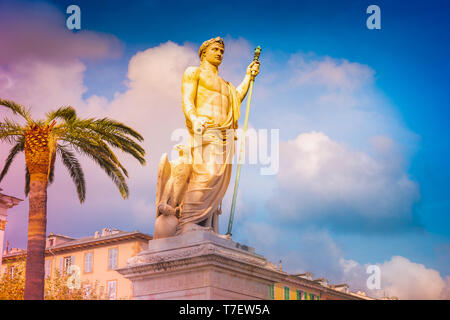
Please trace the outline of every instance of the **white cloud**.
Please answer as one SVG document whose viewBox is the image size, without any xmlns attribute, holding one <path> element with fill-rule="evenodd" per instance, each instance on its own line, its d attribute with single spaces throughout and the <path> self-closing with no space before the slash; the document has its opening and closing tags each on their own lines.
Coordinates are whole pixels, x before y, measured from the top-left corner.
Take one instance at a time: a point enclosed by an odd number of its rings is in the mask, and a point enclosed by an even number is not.
<svg viewBox="0 0 450 320">
<path fill-rule="evenodd" d="M 62 63 L 54 63 L 37 60 L 27 60 L 14 63 L 5 67 L 0 66 L 0 78 L 9 80 L 0 82 L 1 99 L 11 99 L 25 106 L 33 108 L 33 114 L 36 118 L 40 118 L 47 112 L 69 104 L 77 108 L 84 105 L 82 96 L 87 90 L 83 83 L 83 78 L 86 67 L 81 61 L 74 60 Z"/>
<path fill-rule="evenodd" d="M 393 256 L 388 260 L 381 263 L 373 263 L 380 268 L 380 289 L 368 289 L 367 281 L 371 274 L 367 273 L 367 268 L 372 263 L 362 264 L 355 260 L 344 258 L 345 253 L 327 230 L 323 229 L 308 228 L 300 230 L 292 228 L 289 229 L 275 224 L 258 222 L 254 223 L 247 222 L 244 228 L 250 245 L 256 247 L 256 252 L 268 258 L 270 262 L 278 264 L 278 260 L 282 260 L 283 271 L 293 274 L 309 271 L 313 273 L 314 279 L 325 277 L 332 284 L 340 284 L 345 283 L 349 285 L 352 292 L 363 291 L 369 296 L 381 299 L 386 296 L 391 297 L 395 296 L 402 300 L 413 299 L 450 299 L 450 276 L 441 276 L 439 272 L 422 264 L 411 261 L 405 257 L 399 256 Z"/>
<path fill-rule="evenodd" d="M 344 59 L 340 60 L 327 57 L 322 59 L 318 59 L 312 55 L 308 56 L 303 54 L 295 54 L 290 59 L 287 64 L 293 68 L 291 81 L 294 85 L 299 86 L 323 85 L 330 90 L 351 92 L 356 89 L 371 83 L 373 80 L 374 71 L 367 66 L 357 63 L 352 63 Z"/>
<path fill-rule="evenodd" d="M 334 227 L 338 226 L 355 231 L 359 228 L 365 229 L 370 228 L 382 228 L 378 231 L 388 230 L 391 224 L 410 224 L 412 217 L 412 207 L 419 197 L 419 189 L 417 183 L 409 179 L 402 167 L 397 165 L 400 161 L 396 153 L 381 153 L 382 157 L 373 157 L 366 153 L 352 150 L 344 144 L 334 141 L 323 133 L 313 132 L 300 134 L 293 140 L 281 143 L 280 150 L 280 170 L 277 179 L 280 186 L 272 200 L 272 208 L 278 208 L 280 213 L 281 217 L 295 222 L 314 221 Z M 389 147 L 393 142 L 385 137 L 377 137 L 377 149 L 382 151 Z M 352 224 L 351 219 L 355 219 Z"/>
<path fill-rule="evenodd" d="M 367 289 L 366 281 L 369 276 L 366 272 L 367 265 L 363 266 L 353 261 L 349 264 L 347 260 L 342 260 L 343 272 L 343 276 L 349 285 L 367 292 L 369 295 L 380 298 L 386 296 L 390 297 L 394 296 L 404 300 L 427 299 L 450 299 L 450 287 L 449 276 L 443 278 L 438 271 L 426 267 L 425 265 L 413 262 L 406 258 L 401 256 L 393 256 L 390 260 L 376 264 L 381 269 L 381 287 L 379 290 L 375 289 L 371 290 Z"/>
<path fill-rule="evenodd" d="M 439 272 L 431 268 L 427 268 L 422 264 L 415 263 L 410 261 L 406 258 L 399 256 L 393 256 L 391 260 L 381 264 L 382 288 L 391 295 L 395 295 L 404 299 L 429 299 L 450 298 L 441 296 L 444 289 L 448 289 L 448 285 L 445 280 L 441 278 Z"/>
</svg>

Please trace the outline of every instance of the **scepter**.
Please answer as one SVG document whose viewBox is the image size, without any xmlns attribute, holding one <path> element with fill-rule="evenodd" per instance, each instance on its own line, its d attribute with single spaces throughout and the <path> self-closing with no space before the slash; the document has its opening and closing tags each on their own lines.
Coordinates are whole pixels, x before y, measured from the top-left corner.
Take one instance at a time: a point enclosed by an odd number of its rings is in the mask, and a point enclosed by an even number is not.
<svg viewBox="0 0 450 320">
<path fill-rule="evenodd" d="M 231 236 L 231 233 L 236 204 L 237 192 L 239 184 L 240 177 L 240 173 L 242 162 L 242 158 L 245 145 L 245 141 L 246 133 L 248 122 L 250 107 L 252 95 L 254 81 L 254 77 L 255 76 L 251 75 L 249 90 L 249 94 L 247 102 L 246 112 L 242 139 L 240 149 L 238 164 L 236 175 L 234 190 L 233 196 L 230 216 L 229 221 L 227 235 Z M 254 57 L 253 61 L 259 61 L 259 58 L 261 51 L 260 45 L 254 50 Z"/>
</svg>

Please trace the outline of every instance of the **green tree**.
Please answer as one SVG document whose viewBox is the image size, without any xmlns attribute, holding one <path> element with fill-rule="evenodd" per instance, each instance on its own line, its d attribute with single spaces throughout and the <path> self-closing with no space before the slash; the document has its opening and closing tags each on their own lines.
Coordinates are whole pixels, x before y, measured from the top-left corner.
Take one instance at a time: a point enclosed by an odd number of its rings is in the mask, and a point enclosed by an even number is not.
<svg viewBox="0 0 450 320">
<path fill-rule="evenodd" d="M 93 284 L 86 280 L 84 280 L 78 288 L 76 287 L 71 288 L 67 285 L 70 274 L 61 274 L 57 271 L 55 271 L 54 275 L 45 279 L 45 285 L 44 294 L 46 300 L 103 300 L 107 298 L 102 292 L 98 285 L 98 280 Z M 24 300 L 25 278 L 25 258 L 20 258 L 19 260 L 11 264 L 7 265 L 6 270 L 0 277 L 0 300 Z"/>
<path fill-rule="evenodd" d="M 80 164 L 74 151 L 90 158 L 109 176 L 117 187 L 123 198 L 128 198 L 129 190 L 126 181 L 127 171 L 111 148 L 116 148 L 131 155 L 143 165 L 145 164 L 145 152 L 138 142 L 143 142 L 143 137 L 137 132 L 124 124 L 112 119 L 106 118 L 96 119 L 92 118 L 84 119 L 78 118 L 75 109 L 70 106 L 60 108 L 47 114 L 45 120 L 35 120 L 31 117 L 30 110 L 12 101 L 0 99 L 0 105 L 10 109 L 14 114 L 25 120 L 24 124 L 5 118 L 0 124 L 0 142 L 5 141 L 13 145 L 7 158 L 3 169 L 0 174 L 0 182 L 2 181 L 16 155 L 21 152 L 25 152 L 25 193 L 29 199 L 28 238 L 24 298 L 32 300 L 42 300 L 44 296 L 44 258 L 46 231 L 47 201 L 47 187 L 53 182 L 54 176 L 55 159 L 57 154 L 61 157 L 62 162 L 67 169 L 75 185 L 81 204 L 85 199 L 86 195 L 85 178 Z"/>
<path fill-rule="evenodd" d="M 19 261 L 13 264 L 7 266 L 4 271 L 0 278 L 0 300 L 24 300 L 25 274 L 25 263 L 24 259 L 20 259 Z"/>
<path fill-rule="evenodd" d="M 84 280 L 79 287 L 75 287 L 69 288 L 68 283 L 70 275 L 68 274 L 61 274 L 57 270 L 54 275 L 50 277 L 45 280 L 45 300 L 104 300 L 108 298 L 102 293 L 103 291 L 103 287 L 98 287 L 98 280 L 92 285 L 88 280 Z"/>
</svg>

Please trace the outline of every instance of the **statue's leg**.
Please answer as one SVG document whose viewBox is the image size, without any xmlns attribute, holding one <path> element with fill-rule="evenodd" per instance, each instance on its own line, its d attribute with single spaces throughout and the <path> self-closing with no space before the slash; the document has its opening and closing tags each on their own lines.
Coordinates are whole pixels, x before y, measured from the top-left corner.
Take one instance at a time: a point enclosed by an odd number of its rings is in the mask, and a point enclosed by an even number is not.
<svg viewBox="0 0 450 320">
<path fill-rule="evenodd" d="M 209 227 L 212 228 L 213 222 L 213 215 L 211 215 L 206 219 L 205 219 L 203 224 L 201 224 L 205 227 Z"/>
</svg>

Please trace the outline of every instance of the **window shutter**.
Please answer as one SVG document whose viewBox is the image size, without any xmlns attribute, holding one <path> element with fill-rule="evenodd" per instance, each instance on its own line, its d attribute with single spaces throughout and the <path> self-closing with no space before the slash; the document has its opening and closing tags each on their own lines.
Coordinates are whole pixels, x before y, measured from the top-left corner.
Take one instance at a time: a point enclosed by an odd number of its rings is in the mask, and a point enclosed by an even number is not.
<svg viewBox="0 0 450 320">
<path fill-rule="evenodd" d="M 111 248 L 113 249 L 109 249 L 109 256 L 108 265 L 110 270 L 113 270 L 117 268 L 117 248 Z"/>
<path fill-rule="evenodd" d="M 108 269 L 112 269 L 112 251 L 113 250 L 109 249 L 108 260 Z"/>
<path fill-rule="evenodd" d="M 51 260 L 45 260 L 45 278 L 48 278 L 50 276 L 51 270 Z"/>
<path fill-rule="evenodd" d="M 113 281 L 108 281 L 108 299 L 113 300 L 117 299 L 116 298 L 116 285 L 117 285 L 115 280 Z"/>
<path fill-rule="evenodd" d="M 61 276 L 63 273 L 63 267 L 64 267 L 63 265 L 64 261 L 62 257 L 60 259 L 59 268 L 59 272 Z"/>
<path fill-rule="evenodd" d="M 92 272 L 92 265 L 93 257 L 91 252 L 85 254 L 85 264 L 84 268 L 85 272 Z"/>
<path fill-rule="evenodd" d="M 289 300 L 289 287 L 284 287 L 284 298 L 285 300 Z"/>
</svg>

